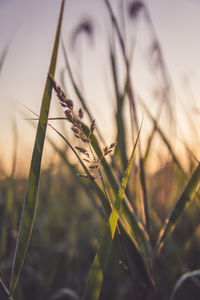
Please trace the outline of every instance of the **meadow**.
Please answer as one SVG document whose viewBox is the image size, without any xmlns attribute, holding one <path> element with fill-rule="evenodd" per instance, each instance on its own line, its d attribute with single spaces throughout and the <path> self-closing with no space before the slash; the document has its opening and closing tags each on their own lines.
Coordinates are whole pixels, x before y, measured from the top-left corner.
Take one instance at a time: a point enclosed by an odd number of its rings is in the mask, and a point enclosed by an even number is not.
<svg viewBox="0 0 200 300">
<path fill-rule="evenodd" d="M 88 103 L 75 72 L 71 68 L 69 55 L 61 33 L 65 0 L 62 0 L 54 42 L 39 115 L 29 107 L 23 107 L 27 121 L 35 129 L 36 134 L 28 178 L 16 172 L 17 156 L 17 134 L 13 128 L 14 144 L 10 175 L 0 168 L 0 300 L 62 300 L 66 299 L 98 300 L 130 300 L 138 299 L 157 300 L 200 299 L 200 289 L 200 244 L 199 200 L 200 164 L 195 151 L 186 137 L 182 136 L 182 148 L 176 149 L 176 129 L 179 125 L 177 121 L 173 104 L 173 84 L 147 7 L 143 1 L 132 1 L 126 9 L 128 18 L 136 24 L 141 16 L 145 19 L 151 32 L 151 55 L 150 64 L 158 77 L 156 103 L 153 114 L 149 99 L 144 99 L 136 91 L 132 73 L 134 61 L 134 49 L 125 38 L 125 20 L 117 18 L 108 0 L 104 0 L 110 27 L 107 31 L 109 69 L 114 107 L 111 118 L 115 132 L 115 140 L 107 141 L 105 128 L 95 121 L 91 107 Z M 73 41 L 77 43 L 81 35 L 93 39 L 93 25 L 89 18 L 79 22 L 73 33 Z M 45 142 L 50 146 L 53 154 L 58 160 L 49 164 L 46 169 L 42 169 L 41 164 Z M 65 65 L 68 75 L 66 83 L 62 74 L 56 77 L 55 73 L 59 47 L 64 57 Z M 52 94 L 62 110 L 61 116 L 49 118 Z M 198 126 L 186 112 L 188 122 L 193 133 L 199 139 Z M 55 133 L 62 143 L 58 143 L 47 134 L 47 128 Z M 67 88 L 70 84 L 77 99 L 72 99 Z M 6 55 L 1 52 L 0 61 L 1 73 Z M 64 133 L 56 125 L 57 120 L 64 129 Z M 144 129 L 145 120 L 148 120 L 148 130 Z"/>
</svg>

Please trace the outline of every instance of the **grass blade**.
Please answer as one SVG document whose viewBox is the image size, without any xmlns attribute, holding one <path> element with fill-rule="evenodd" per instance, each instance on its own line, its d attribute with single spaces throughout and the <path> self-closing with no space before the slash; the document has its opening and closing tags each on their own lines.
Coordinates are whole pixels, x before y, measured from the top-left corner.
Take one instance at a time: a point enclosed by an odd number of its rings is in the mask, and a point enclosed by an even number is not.
<svg viewBox="0 0 200 300">
<path fill-rule="evenodd" d="M 94 118 L 93 117 L 87 105 L 86 106 L 86 102 L 74 78 L 69 61 L 67 54 L 66 48 L 65 47 L 63 42 L 62 44 L 63 52 L 66 65 L 69 75 L 72 85 L 77 96 L 79 100 L 87 114 L 91 122 L 92 122 Z M 97 126 L 96 129 L 101 140 L 105 145 L 104 140 Z"/>
<path fill-rule="evenodd" d="M 50 105 L 52 89 L 51 82 L 49 78 L 47 78 L 43 96 L 38 127 L 35 141 L 31 164 L 27 186 L 26 193 L 20 225 L 14 257 L 9 293 L 11 297 L 15 290 L 23 265 L 25 257 L 29 244 L 31 236 L 37 205 L 41 163 L 42 156 L 47 124 L 48 116 Z M 62 2 L 58 24 L 55 39 L 51 60 L 49 70 L 49 72 L 53 77 L 55 72 L 58 49 L 64 6 L 65 0 L 62 1 Z"/>
<path fill-rule="evenodd" d="M 117 133 L 117 145 L 115 153 L 119 155 L 122 167 L 123 171 L 124 170 L 127 164 L 126 147 L 126 139 L 124 122 L 123 117 L 123 108 L 125 97 L 125 95 L 121 95 L 119 89 L 119 82 L 118 77 L 116 56 L 114 50 L 114 45 L 110 45 L 109 51 L 110 53 L 110 58 L 111 70 L 116 101 L 117 107 L 116 115 Z"/>
<path fill-rule="evenodd" d="M 133 259 L 138 272 L 142 275 L 143 280 L 147 286 L 151 288 L 154 286 L 154 282 L 150 273 L 147 263 L 149 263 L 149 244 L 146 238 L 146 234 L 141 224 L 134 215 L 130 213 L 128 206 L 124 206 L 122 201 L 122 212 L 119 217 L 120 219 L 120 228 L 132 242 L 132 252 L 135 254 Z M 110 214 L 111 209 L 110 204 L 108 200 L 103 192 L 96 182 L 90 176 L 89 172 L 87 168 L 76 151 L 67 139 L 55 128 L 52 125 L 48 124 L 66 143 L 71 149 L 74 153 L 78 159 L 88 177 L 90 184 L 90 188 L 92 188 L 98 196 L 103 206 L 107 216 Z M 67 166 L 69 166 L 68 162 L 62 150 L 60 150 L 57 146 L 53 145 L 54 148 L 58 153 Z M 99 153 L 100 158 L 102 154 L 100 148 L 96 139 L 93 134 L 90 139 L 95 141 L 97 148 L 95 151 Z M 87 126 L 82 124 L 83 129 L 87 135 L 88 131 L 89 133 Z M 109 171 L 112 176 L 111 179 L 116 180 L 115 179 L 108 165 L 107 166 Z M 92 140 L 90 144 L 94 147 Z M 31 112 L 37 116 L 32 110 Z M 116 186 L 117 190 L 117 185 L 115 181 Z M 105 162 L 107 164 L 106 159 Z"/>
<path fill-rule="evenodd" d="M 6 46 L 2 53 L 1 52 L 0 61 L 0 73 L 2 71 L 3 65 L 5 61 L 9 46 Z"/>
<path fill-rule="evenodd" d="M 54 294 L 54 295 L 50 297 L 50 300 L 58 300 L 62 298 L 64 298 L 74 300 L 80 300 L 80 299 L 76 292 L 68 288 L 63 288 L 59 290 Z"/>
<path fill-rule="evenodd" d="M 3 300 L 8 300 L 9 296 L 9 292 L 8 289 L 0 277 L 0 294 L 1 298 L 0 299 Z M 10 299 L 11 300 L 13 300 L 12 296 Z"/>
<path fill-rule="evenodd" d="M 173 150 L 170 144 L 170 143 L 165 135 L 159 126 L 156 120 L 155 119 L 151 114 L 149 110 L 143 101 L 140 98 L 140 102 L 142 106 L 145 110 L 147 114 L 153 123 L 154 125 L 155 130 L 158 132 L 161 138 L 171 154 L 174 161 L 178 168 L 181 172 L 182 175 L 184 179 L 187 179 L 187 175 L 186 175 L 184 170 L 181 164 Z"/>
<path fill-rule="evenodd" d="M 175 299 L 175 296 L 177 292 L 187 279 L 192 279 L 197 276 L 200 276 L 200 270 L 196 270 L 194 271 L 188 272 L 181 276 L 180 278 L 175 285 L 175 287 L 174 287 L 170 296 L 169 300 L 171 300 Z"/>
<path fill-rule="evenodd" d="M 120 219 L 120 225 L 121 225 L 120 229 L 122 229 L 124 233 L 128 236 L 132 243 L 132 251 L 134 254 L 134 262 L 136 267 L 138 271 L 142 276 L 143 280 L 147 286 L 151 288 L 154 286 L 154 282 L 147 265 L 149 257 L 149 244 L 146 239 L 146 235 L 141 223 L 140 224 L 134 216 L 135 215 L 131 215 L 129 210 L 127 206 L 123 206 L 124 202 L 122 202 L 122 212 L 119 217 Z M 89 179 L 90 183 L 90 188 L 92 188 L 98 196 L 105 210 L 106 216 L 108 216 L 111 210 L 109 202 L 104 193 L 98 185 L 92 177 L 91 179 L 89 172 L 87 168 L 76 151 L 66 138 L 52 126 L 49 124 L 52 129 L 57 132 L 60 137 L 64 140 L 74 153 L 78 159 Z M 68 163 L 64 154 L 63 156 L 63 151 L 58 148 L 54 146 L 54 148 L 58 153 L 67 165 L 68 167 Z M 145 257 L 141 254 L 145 253 Z"/>
<path fill-rule="evenodd" d="M 142 225 L 137 219 L 135 215 L 132 207 L 128 199 L 125 196 L 125 200 L 122 204 L 121 210 L 120 213 L 120 221 L 127 232 L 132 241 L 136 245 L 137 249 L 140 249 L 144 255 L 146 260 L 148 256 L 149 258 L 150 249 L 148 237 Z M 119 187 L 118 183 L 111 170 L 105 158 L 104 157 L 101 161 L 103 167 L 106 175 L 110 183 L 110 185 L 115 195 L 117 196 L 119 188 Z M 91 139 L 91 144 L 97 155 L 100 159 L 102 156 L 102 152 L 98 142 L 94 134 L 92 134 Z M 82 123 L 82 127 L 86 135 L 88 136 L 89 132 L 89 128 L 83 124 Z"/>
<path fill-rule="evenodd" d="M 174 229 L 175 229 L 176 225 L 180 218 L 185 208 L 188 206 L 198 190 L 200 182 L 200 164 L 199 164 L 196 169 L 191 178 L 188 182 L 183 192 L 173 210 L 166 226 L 159 240 L 158 239 L 157 250 L 157 254 L 159 254 L 159 253 L 163 247 L 167 239 Z"/>
<path fill-rule="evenodd" d="M 103 280 L 104 274 L 110 254 L 115 233 L 119 217 L 119 214 L 123 198 L 128 180 L 132 165 L 136 147 L 137 141 L 136 142 L 132 153 L 120 187 L 115 204 L 113 208 L 106 226 L 102 239 L 101 238 L 99 249 L 93 261 L 93 263 L 89 273 L 88 281 L 86 287 L 83 299 L 97 300 L 99 297 Z M 139 138 L 139 133 L 138 136 Z"/>
<path fill-rule="evenodd" d="M 64 151 L 57 146 L 54 142 L 55 141 L 51 140 L 47 135 L 47 139 L 56 152 L 57 152 L 63 161 L 70 169 L 78 182 L 78 184 L 82 186 L 83 190 L 85 190 L 85 191 L 87 195 L 91 200 L 91 201 L 93 204 L 98 210 L 101 215 L 106 219 L 106 215 L 104 211 L 102 206 L 98 206 L 100 205 L 95 201 L 95 198 L 91 191 L 91 185 L 90 181 L 87 185 L 87 182 L 83 182 L 79 176 L 76 175 L 80 172 L 76 165 L 72 164 L 68 159 L 66 155 L 66 151 Z M 103 203 L 106 200 L 102 192 L 99 191 L 99 196 L 103 199 Z M 96 189 L 97 191 L 97 188 Z"/>
<path fill-rule="evenodd" d="M 12 167 L 11 173 L 8 179 L 9 180 L 7 192 L 6 203 L 6 207 L 4 217 L 4 219 L 1 231 L 0 244 L 0 258 L 2 258 L 6 252 L 9 228 L 10 220 L 12 211 L 14 195 L 14 176 L 16 167 L 17 149 L 17 134 L 16 125 L 14 121 L 13 123 L 14 141 L 13 148 Z"/>
</svg>

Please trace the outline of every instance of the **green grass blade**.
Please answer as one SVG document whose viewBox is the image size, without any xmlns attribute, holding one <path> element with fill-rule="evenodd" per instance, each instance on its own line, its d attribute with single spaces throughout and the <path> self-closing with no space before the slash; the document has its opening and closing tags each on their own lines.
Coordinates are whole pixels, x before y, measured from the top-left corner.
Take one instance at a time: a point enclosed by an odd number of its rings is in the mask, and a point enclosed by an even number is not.
<svg viewBox="0 0 200 300">
<path fill-rule="evenodd" d="M 38 127 L 35 141 L 31 164 L 27 186 L 25 199 L 24 203 L 22 216 L 20 222 L 20 226 L 18 235 L 13 264 L 12 271 L 10 286 L 9 291 L 11 297 L 15 290 L 23 265 L 25 257 L 29 244 L 31 236 L 37 205 L 40 173 L 43 148 L 45 137 L 49 110 L 51 98 L 52 89 L 51 82 L 49 78 L 47 78 L 43 96 Z M 51 60 L 49 70 L 49 72 L 53 77 L 55 72 L 58 49 L 64 6 L 65 0 L 62 1 L 62 2 L 58 24 L 55 39 Z"/>
<path fill-rule="evenodd" d="M 114 49 L 114 45 L 110 44 L 109 53 L 110 53 L 109 58 L 110 56 L 111 72 L 112 76 L 115 95 L 117 109 L 116 114 L 117 134 L 117 144 L 115 152 L 117 154 L 119 154 L 120 160 L 122 165 L 122 169 L 124 170 L 127 164 L 126 147 L 126 139 L 124 122 L 123 117 L 123 107 L 125 96 L 120 94 L 119 82 L 118 78 L 117 65 L 116 57 Z"/>
<path fill-rule="evenodd" d="M 90 270 L 88 280 L 83 298 L 84 299 L 97 300 L 99 297 L 103 280 L 104 274 L 110 254 L 115 233 L 119 217 L 119 214 L 123 198 L 128 180 L 132 165 L 135 152 L 136 142 L 132 153 L 120 187 L 115 204 L 110 215 L 108 222 L 106 223 L 106 227 L 104 233 L 100 242 L 99 250 L 95 256 L 92 266 Z"/>
<path fill-rule="evenodd" d="M 151 288 L 153 287 L 154 283 L 147 265 L 148 260 L 144 258 L 142 254 L 142 250 L 140 253 L 140 245 L 147 243 L 146 246 L 148 249 L 148 243 L 145 238 L 145 232 L 143 232 L 142 224 L 139 223 L 136 218 L 129 220 L 128 216 L 124 220 L 120 214 L 120 223 L 122 227 L 123 232 L 129 237 L 132 242 L 132 250 L 134 254 L 134 262 L 137 269 L 140 274 L 142 274 L 142 277 L 147 286 Z M 90 186 L 98 196 L 104 208 L 105 212 L 107 216 L 110 214 L 111 208 L 106 197 L 104 193 L 95 181 L 94 179 L 89 176 L 89 172 L 87 168 L 76 151 L 67 139 L 58 131 L 52 125 L 48 124 L 66 143 L 71 149 L 74 153 L 78 159 L 89 179 Z M 54 148 L 58 153 L 66 164 L 68 167 L 68 162 L 65 155 L 64 155 L 62 150 L 60 151 L 58 147 L 54 145 Z M 123 207 L 123 201 L 122 203 L 122 209 Z M 125 205 L 125 209 L 129 209 L 126 207 Z M 137 237 L 135 240 L 135 236 Z"/>
<path fill-rule="evenodd" d="M 173 300 L 177 298 L 175 298 L 177 292 L 187 279 L 192 279 L 194 277 L 200 276 L 200 270 L 193 270 L 195 271 L 188 272 L 181 276 L 180 278 L 175 285 L 175 287 L 174 287 L 170 296 L 169 300 Z"/>
<path fill-rule="evenodd" d="M 145 230 L 144 230 L 143 226 L 137 219 L 129 202 L 127 198 L 125 196 L 125 200 L 126 201 L 122 202 L 122 205 L 120 213 L 120 221 L 131 239 L 134 243 L 138 250 L 142 251 L 143 255 L 147 261 L 150 253 L 150 246 L 148 237 Z M 119 194 L 118 193 L 119 187 L 118 183 L 111 170 L 105 158 L 104 157 L 101 161 L 103 167 L 106 175 L 109 181 L 111 187 L 115 195 Z M 94 134 L 91 137 L 91 144 L 97 155 L 99 159 L 100 158 L 102 157 L 102 152 L 98 142 Z M 87 136 L 88 136 L 89 132 L 89 128 L 83 124 L 82 125 L 83 131 L 84 131 Z"/>
<path fill-rule="evenodd" d="M 86 166 L 79 155 L 75 149 L 68 140 L 68 139 L 63 136 L 55 127 L 48 123 L 48 124 L 64 141 L 70 148 L 77 158 L 88 178 L 91 184 L 91 188 L 96 192 L 100 199 L 104 207 L 105 211 L 106 212 L 110 212 L 110 206 L 105 195 L 101 189 L 95 181 L 90 174 L 90 173 Z M 72 166 L 67 159 L 66 156 L 63 151 L 56 146 L 54 142 L 50 141 L 52 140 L 48 138 L 48 139 L 53 147 L 59 155 L 61 158 L 66 164 L 68 166 L 72 167 Z M 31 110 L 27 107 L 25 106 L 27 109 L 37 117 L 39 116 L 36 114 Z M 30 120 L 36 120 L 39 118 L 35 118 L 33 119 L 27 119 Z M 55 119 L 59 119 L 57 118 L 52 118 Z M 64 118 L 65 120 L 67 119 L 65 118 Z"/>
<path fill-rule="evenodd" d="M 0 258 L 2 258 L 6 252 L 8 235 L 9 230 L 9 225 L 12 211 L 14 195 L 14 176 L 16 167 L 17 147 L 17 135 L 16 124 L 14 121 L 13 123 L 14 140 L 13 149 L 12 166 L 11 173 L 8 179 L 9 180 L 7 192 L 6 203 L 6 207 L 5 211 L 3 224 L 1 229 L 0 246 Z"/>
<path fill-rule="evenodd" d="M 145 233 L 142 226 L 133 215 L 127 214 L 130 213 L 127 206 L 123 206 L 123 201 L 122 203 L 122 208 L 123 212 L 119 215 L 122 232 L 127 235 L 132 242 L 132 250 L 134 254 L 134 262 L 137 269 L 140 274 L 142 274 L 142 277 L 145 284 L 151 288 L 153 287 L 154 283 L 148 267 L 147 265 L 148 261 L 149 253 L 149 244 L 145 237 Z M 99 198 L 104 208 L 107 217 L 111 213 L 111 209 L 109 202 L 104 193 L 95 181 L 94 179 L 89 176 L 89 172 L 87 168 L 76 151 L 66 138 L 51 125 L 48 125 L 64 140 L 74 153 L 78 159 L 89 179 L 90 184 L 90 188 L 92 188 Z M 67 165 L 68 167 L 68 163 L 65 156 L 63 151 L 55 147 L 54 148 L 58 153 Z M 145 252 L 146 256 L 144 260 L 143 252 Z M 140 251 L 144 249 L 145 247 L 145 251 Z M 126 215 L 126 218 L 123 216 Z"/>
<path fill-rule="evenodd" d="M 167 224 L 158 242 L 157 249 L 157 254 L 160 252 L 169 236 L 175 228 L 177 223 L 179 220 L 185 208 L 188 206 L 198 190 L 200 182 L 200 164 L 199 164 L 187 184 L 184 190 L 175 206 L 170 216 Z"/>
<path fill-rule="evenodd" d="M 132 242 L 132 250 L 134 254 L 134 262 L 137 269 L 147 286 L 151 288 L 153 287 L 154 283 L 149 271 L 147 264 L 146 265 L 147 260 L 145 260 L 140 249 L 140 245 L 147 243 L 146 247 L 148 248 L 148 243 L 145 238 L 145 232 L 143 231 L 142 224 L 138 222 L 136 218 L 130 218 L 126 213 L 126 219 L 121 216 L 125 214 L 124 212 L 119 215 L 120 219 L 121 229 L 129 238 Z M 89 177 L 90 185 L 86 187 L 89 189 L 93 189 L 101 201 L 104 208 L 107 219 L 109 214 L 111 210 L 107 199 L 104 193 L 98 185 L 93 179 Z M 76 151 L 66 138 L 52 126 L 50 125 L 52 129 L 58 133 L 61 138 L 65 141 L 72 150 L 77 157 L 87 175 L 88 173 L 87 167 L 84 164 Z M 69 166 L 69 162 L 67 161 L 66 156 L 62 150 L 58 148 L 54 143 L 53 146 L 67 166 Z M 123 206 L 123 201 L 122 203 L 122 209 L 128 210 L 127 206 Z"/>
</svg>

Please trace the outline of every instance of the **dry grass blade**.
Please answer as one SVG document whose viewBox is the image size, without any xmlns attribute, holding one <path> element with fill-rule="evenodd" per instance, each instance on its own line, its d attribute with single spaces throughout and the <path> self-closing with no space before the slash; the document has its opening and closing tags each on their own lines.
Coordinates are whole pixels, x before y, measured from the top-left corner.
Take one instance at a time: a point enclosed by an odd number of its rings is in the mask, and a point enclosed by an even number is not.
<svg viewBox="0 0 200 300">
<path fill-rule="evenodd" d="M 48 116 L 50 105 L 52 89 L 51 83 L 48 77 L 47 78 L 43 96 L 38 127 L 35 142 L 27 186 L 25 199 L 21 218 L 19 231 L 17 241 L 12 269 L 12 273 L 9 291 L 9 295 L 12 296 L 15 290 L 23 265 L 25 257 L 29 244 L 36 212 L 38 198 L 38 194 L 40 174 L 41 162 L 46 131 Z M 50 73 L 53 77 L 55 72 L 58 49 L 64 6 L 65 1 L 63 0 L 61 6 L 60 14 L 53 49 L 49 70 L 49 75 Z"/>
<path fill-rule="evenodd" d="M 160 252 L 169 236 L 175 228 L 177 223 L 186 207 L 188 206 L 193 198 L 197 192 L 200 184 L 200 164 L 199 164 L 196 169 L 191 178 L 188 182 L 185 188 L 185 189 L 177 202 L 174 209 L 173 210 L 165 227 L 162 231 L 159 239 L 157 244 L 156 255 Z"/>
</svg>

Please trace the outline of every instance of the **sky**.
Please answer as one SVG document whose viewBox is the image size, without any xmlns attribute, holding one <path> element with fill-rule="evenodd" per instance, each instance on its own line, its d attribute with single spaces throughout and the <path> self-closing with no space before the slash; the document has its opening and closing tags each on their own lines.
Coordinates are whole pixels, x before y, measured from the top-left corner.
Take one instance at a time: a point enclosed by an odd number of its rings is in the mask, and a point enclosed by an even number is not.
<svg viewBox="0 0 200 300">
<path fill-rule="evenodd" d="M 0 55 L 7 46 L 8 50 L 0 76 L 0 157 L 6 167 L 12 156 L 13 132 L 13 119 L 15 122 L 19 138 L 19 160 L 30 161 L 35 135 L 35 129 L 31 127 L 28 121 L 24 120 L 24 114 L 32 117 L 20 103 L 24 104 L 37 113 L 39 113 L 43 91 L 48 69 L 61 1 L 56 0 L 0 0 Z M 113 125 L 115 105 L 113 97 L 113 92 L 109 70 L 109 62 L 107 50 L 109 19 L 103 0 L 67 0 L 66 4 L 62 29 L 62 38 L 66 46 L 74 74 L 81 78 L 81 83 L 89 106 L 98 124 L 109 143 L 113 141 L 115 134 L 115 129 Z M 199 100 L 200 88 L 199 82 L 200 78 L 200 2 L 196 0 L 146 0 L 154 29 L 163 51 L 163 55 L 174 87 L 173 102 L 176 109 L 176 116 L 181 128 L 181 132 L 185 132 L 186 140 L 190 129 L 185 124 L 183 105 L 187 110 L 196 124 L 200 121 L 197 112 L 200 108 Z M 132 40 L 136 35 L 136 43 L 134 57 L 133 77 L 135 90 L 154 107 L 155 103 L 153 96 L 156 90 L 157 83 L 147 61 L 147 50 L 150 45 L 150 32 L 142 15 L 136 25 L 132 20 L 126 20 L 127 30 L 127 39 Z M 83 18 L 89 18 L 93 21 L 95 33 L 93 43 L 84 37 L 79 40 L 79 44 L 74 50 L 71 45 L 72 32 Z M 61 72 L 65 65 L 61 49 L 60 48 L 56 74 L 56 78 L 59 82 Z M 55 117 L 60 112 L 55 96 L 52 102 L 50 115 Z M 65 72 L 69 96 L 74 100 L 78 110 L 79 105 L 71 88 L 67 74 Z M 111 0 L 111 4 L 118 18 L 119 16 L 119 1 Z M 124 8 L 128 7 L 129 0 L 124 0 Z M 143 127 L 148 129 L 149 124 L 147 120 Z M 119 68 L 123 71 L 123 67 L 119 62 Z"/>
</svg>

